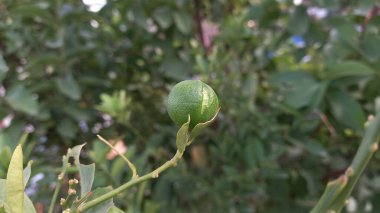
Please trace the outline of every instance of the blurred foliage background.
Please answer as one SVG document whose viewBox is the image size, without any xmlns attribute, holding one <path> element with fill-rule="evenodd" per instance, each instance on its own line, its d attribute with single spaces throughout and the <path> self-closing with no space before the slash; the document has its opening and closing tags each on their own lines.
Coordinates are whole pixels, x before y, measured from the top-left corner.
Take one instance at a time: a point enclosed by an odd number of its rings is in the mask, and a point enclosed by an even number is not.
<svg viewBox="0 0 380 213">
<path fill-rule="evenodd" d="M 87 141 L 83 162 L 96 162 L 95 186 L 118 185 L 129 180 L 131 173 L 122 160 L 109 154 L 107 146 L 96 140 L 96 133 L 115 142 L 136 165 L 141 175 L 169 159 L 175 152 L 175 135 L 178 128 L 170 120 L 166 111 L 166 98 L 169 90 L 178 81 L 191 78 L 200 79 L 212 86 L 220 97 L 221 111 L 216 122 L 187 151 L 182 162 L 176 167 L 162 174 L 158 180 L 144 183 L 118 196 L 115 203 L 127 212 L 293 212 L 308 212 L 321 194 L 327 181 L 340 175 L 351 161 L 362 135 L 367 116 L 373 114 L 380 104 L 380 3 L 375 0 L 250 0 L 204 0 L 123 0 L 109 0 L 96 8 L 75 0 L 1 0 L 0 8 L 0 179 L 5 177 L 10 156 L 23 132 L 30 132 L 30 139 L 25 145 L 25 159 L 33 159 L 32 178 L 27 190 L 40 212 L 46 211 L 61 163 L 61 156 L 70 147 Z M 380 208 L 380 155 L 377 153 L 358 184 L 349 203 L 348 212 L 377 212 Z"/>
</svg>

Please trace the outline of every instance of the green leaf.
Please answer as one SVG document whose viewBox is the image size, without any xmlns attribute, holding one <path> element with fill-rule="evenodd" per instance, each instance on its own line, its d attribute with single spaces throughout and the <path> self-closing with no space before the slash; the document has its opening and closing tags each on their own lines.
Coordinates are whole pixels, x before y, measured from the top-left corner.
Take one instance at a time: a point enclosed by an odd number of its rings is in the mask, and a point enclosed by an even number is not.
<svg viewBox="0 0 380 213">
<path fill-rule="evenodd" d="M 68 115 L 74 119 L 79 122 L 80 121 L 88 121 L 90 118 L 90 113 L 86 108 L 78 106 L 79 105 L 65 105 L 67 106 L 62 106 L 62 110 Z"/>
<path fill-rule="evenodd" d="M 19 138 L 18 144 L 20 144 L 21 146 L 25 146 L 24 145 L 26 142 L 28 138 L 29 134 L 28 132 L 24 132 L 20 139 Z"/>
<path fill-rule="evenodd" d="M 55 82 L 57 87 L 62 94 L 74 100 L 79 100 L 81 96 L 81 90 L 79 85 L 73 77 L 72 75 L 67 75 L 67 76 L 55 79 Z"/>
<path fill-rule="evenodd" d="M 323 82 L 319 83 L 317 88 L 314 88 L 313 97 L 311 101 L 310 102 L 310 107 L 313 108 L 319 108 L 326 94 L 326 91 L 330 82 L 328 81 L 321 81 Z"/>
<path fill-rule="evenodd" d="M 38 70 L 44 69 L 44 67 L 50 66 L 50 68 L 54 69 L 55 66 L 53 65 L 63 63 L 61 58 L 56 56 L 56 55 L 48 53 L 41 53 L 39 54 L 38 54 L 31 56 L 30 63 L 26 64 L 25 66 L 25 70 L 29 72 L 32 72 Z"/>
<path fill-rule="evenodd" d="M 344 42 L 338 38 L 333 38 L 330 42 L 326 43 L 324 49 L 324 53 L 323 53 L 326 57 L 327 58 L 333 61 L 340 60 L 344 60 L 348 55 L 352 54 L 353 51 L 351 47 L 350 47 Z"/>
<path fill-rule="evenodd" d="M 349 93 L 339 90 L 335 89 L 328 93 L 328 98 L 332 114 L 337 121 L 344 126 L 356 130 L 363 130 L 365 119 L 365 115 L 361 106 Z"/>
<path fill-rule="evenodd" d="M 320 95 L 324 93 L 325 85 L 318 82 L 316 80 L 313 76 L 305 72 L 299 71 L 291 71 L 289 72 L 283 72 L 275 74 L 270 77 L 270 81 L 278 90 L 279 96 L 283 98 L 285 103 L 294 108 L 298 109 L 307 106 L 314 107 L 319 105 L 320 100 Z M 319 98 L 315 99 L 317 95 Z"/>
<path fill-rule="evenodd" d="M 112 206 L 108 212 L 109 213 L 125 213 L 125 212 L 118 208 L 114 206 Z"/>
<path fill-rule="evenodd" d="M 15 150 L 12 156 L 11 161 L 9 165 L 6 182 L 6 202 L 7 204 L 10 208 L 11 212 L 23 212 L 24 208 L 24 189 L 23 166 L 23 154 L 21 145 L 18 145 Z"/>
<path fill-rule="evenodd" d="M 112 96 L 107 94 L 102 94 L 100 95 L 100 99 L 102 100 L 101 104 L 96 106 L 96 109 L 102 112 L 106 113 L 115 118 L 120 123 L 125 124 L 129 124 L 131 113 L 132 112 L 128 109 L 130 108 L 130 104 L 132 101 L 131 97 L 127 94 L 125 90 L 120 90 L 122 91 L 117 91 L 112 94 Z"/>
<path fill-rule="evenodd" d="M 11 156 L 12 155 L 12 151 L 10 147 L 8 146 L 3 147 L 0 151 L 0 153 L 1 159 L 0 164 L 3 168 L 7 168 L 10 162 Z M 0 142 L 1 144 L 1 140 Z"/>
<path fill-rule="evenodd" d="M 168 58 L 164 60 L 159 69 L 163 72 L 165 76 L 172 78 L 176 80 L 183 80 L 187 78 L 189 71 L 190 73 L 189 67 L 178 58 Z"/>
<path fill-rule="evenodd" d="M 249 138 L 251 139 L 247 140 L 243 150 L 244 150 L 244 153 L 243 154 L 246 162 L 250 167 L 259 166 L 260 166 L 265 158 L 265 154 L 263 145 L 261 141 L 255 138 Z"/>
<path fill-rule="evenodd" d="M 326 77 L 328 79 L 335 79 L 343 77 L 352 76 L 363 76 L 372 75 L 376 72 L 373 69 L 366 65 L 362 63 L 354 61 L 344 61 L 344 62 L 332 64 L 327 66 L 327 70 Z"/>
<path fill-rule="evenodd" d="M 120 158 L 116 158 L 113 162 L 112 166 L 110 170 L 110 174 L 114 179 L 118 181 L 117 183 L 120 184 L 120 182 L 122 175 L 125 171 L 125 164 L 126 166 L 124 159 Z M 129 152 L 129 149 L 128 150 Z"/>
<path fill-rule="evenodd" d="M 311 84 L 309 84 L 305 82 L 300 81 L 300 83 L 294 87 L 292 91 L 287 94 L 285 101 L 287 104 L 293 107 L 298 109 L 305 106 L 311 106 L 314 100 L 314 95 L 318 92 L 320 88 L 320 84 L 319 84 L 315 82 Z"/>
<path fill-rule="evenodd" d="M 380 57 L 380 48 L 378 48 L 378 44 L 380 44 L 380 36 L 377 34 L 373 34 L 375 35 L 368 35 L 364 37 L 361 41 L 360 46 L 361 52 L 367 59 L 371 61 L 375 61 L 379 59 Z"/>
<path fill-rule="evenodd" d="M 85 165 L 80 163 L 80 153 L 85 144 L 81 144 L 83 145 L 78 145 L 72 148 L 70 152 L 69 153 L 68 157 L 73 157 L 75 165 L 78 167 L 80 175 L 81 196 L 82 197 L 86 195 L 87 193 L 91 191 L 92 186 L 94 179 L 95 168 L 95 164 Z"/>
<path fill-rule="evenodd" d="M 41 2 L 37 4 L 21 4 L 16 7 L 13 8 L 9 11 L 11 16 L 16 17 L 16 16 L 20 16 L 32 18 L 38 17 L 42 20 L 41 21 L 53 27 L 57 25 L 54 18 L 49 12 L 47 9 L 49 5 L 45 2 Z"/>
<path fill-rule="evenodd" d="M 74 138 L 78 130 L 77 126 L 71 119 L 65 118 L 59 122 L 56 128 L 57 128 L 58 133 L 63 137 L 65 138 L 72 139 Z"/>
<path fill-rule="evenodd" d="M 303 144 L 306 149 L 311 153 L 312 153 L 316 155 L 322 156 L 322 157 L 327 155 L 327 153 L 323 146 L 319 143 L 317 141 L 311 140 L 306 140 L 304 144 Z"/>
<path fill-rule="evenodd" d="M 195 57 L 197 68 L 202 72 L 209 72 L 209 66 L 208 62 L 204 56 L 200 54 L 199 54 Z"/>
<path fill-rule="evenodd" d="M 180 129 L 178 130 L 176 140 L 177 150 L 178 148 L 179 152 L 183 153 L 187 145 L 188 139 L 188 133 L 190 121 L 190 115 L 188 118 L 188 121 L 182 125 Z"/>
<path fill-rule="evenodd" d="M 3 206 L 3 208 L 0 212 L 3 211 L 2 213 L 5 211 L 5 213 L 10 212 L 9 207 L 5 201 L 6 195 L 6 180 L 4 179 L 0 179 L 0 206 Z"/>
<path fill-rule="evenodd" d="M 0 167 L 7 168 L 9 165 L 12 153 L 12 149 L 11 149 L 10 145 L 14 144 L 13 143 L 10 138 L 8 133 L 0 131 L 0 154 L 1 158 L 0 163 Z"/>
<path fill-rule="evenodd" d="M 2 55 L 0 53 L 0 81 L 1 83 L 4 78 L 5 78 L 6 74 L 6 73 L 9 69 Z"/>
<path fill-rule="evenodd" d="M 11 138 L 8 132 L 4 131 L 0 131 L 0 151 L 5 147 L 10 147 L 13 143 L 14 145 L 14 143 Z"/>
<path fill-rule="evenodd" d="M 24 193 L 24 213 L 36 213 L 35 207 L 34 207 L 33 203 L 28 196 Z"/>
<path fill-rule="evenodd" d="M 37 101 L 33 98 L 31 93 L 22 85 L 16 85 L 11 88 L 10 88 L 5 97 L 5 99 L 10 106 L 14 109 L 28 114 L 31 115 L 36 115 L 38 112 L 38 105 Z"/>
<path fill-rule="evenodd" d="M 297 35 L 302 35 L 306 33 L 308 29 L 309 25 L 309 17 L 307 13 L 307 8 L 303 6 L 297 6 L 294 13 L 290 18 L 288 26 L 288 29 L 292 34 Z"/>
<path fill-rule="evenodd" d="M 359 33 L 355 28 L 355 23 L 351 20 L 344 16 L 333 16 L 327 20 L 329 25 L 334 29 L 334 33 L 331 38 L 334 38 L 346 44 L 346 45 L 354 50 L 358 50 L 358 41 Z"/>
<path fill-rule="evenodd" d="M 198 123 L 191 131 L 190 136 L 190 140 L 189 138 L 190 143 L 207 127 L 215 120 L 220 110 L 220 108 L 219 108 L 213 118 L 212 117 L 209 121 L 202 123 Z"/>
<path fill-rule="evenodd" d="M 91 191 L 92 185 L 94 180 L 95 168 L 95 164 L 86 165 L 82 164 L 79 164 L 77 165 L 79 170 L 80 176 L 80 177 L 81 197 L 85 196 L 87 193 Z"/>
<path fill-rule="evenodd" d="M 187 34 L 191 32 L 192 28 L 192 19 L 190 15 L 187 13 L 182 11 L 180 12 L 175 12 L 174 15 L 174 21 L 179 31 L 183 33 L 183 34 Z"/>
<path fill-rule="evenodd" d="M 246 18 L 258 20 L 260 24 L 263 28 L 268 28 L 271 24 L 277 20 L 281 14 L 280 4 L 278 1 L 274 0 L 266 0 L 259 4 L 251 4 L 253 5 L 248 12 L 248 17 Z"/>
<path fill-rule="evenodd" d="M 23 213 L 36 213 L 35 207 L 34 206 L 32 202 L 28 196 L 24 193 L 24 209 Z M 2 179 L 0 179 L 0 204 L 2 204 L 7 208 L 5 209 L 9 209 L 7 204 L 5 203 L 6 191 L 6 180 Z M 6 211 L 9 212 L 10 212 L 10 210 Z"/>
<path fill-rule="evenodd" d="M 153 14 L 153 17 L 163 29 L 169 28 L 172 23 L 173 21 L 172 15 L 171 17 L 172 12 L 170 9 L 170 8 L 164 6 L 156 9 Z"/>
<path fill-rule="evenodd" d="M 108 212 L 113 205 L 113 200 L 112 198 L 98 204 L 91 208 L 83 212 L 86 213 L 101 213 Z M 113 189 L 110 187 L 104 187 L 102 188 L 98 188 L 94 190 L 92 195 L 91 195 L 87 201 L 90 201 L 94 199 L 111 191 Z"/>
<path fill-rule="evenodd" d="M 160 202 L 154 201 L 144 200 L 144 213 L 155 213 L 159 212 L 159 211 L 162 207 L 162 203 Z"/>
<path fill-rule="evenodd" d="M 25 188 L 29 180 L 31 173 L 31 166 L 33 162 L 32 159 L 30 162 L 29 160 L 27 167 L 25 167 L 23 171 L 24 181 L 24 188 Z"/>
<path fill-rule="evenodd" d="M 141 3 L 139 2 L 135 4 L 134 3 L 133 9 L 131 11 L 133 14 L 134 15 L 130 17 L 131 19 L 131 21 L 135 22 L 137 25 L 143 28 L 146 28 L 147 26 L 147 16 L 145 10 L 145 9 Z"/>
<path fill-rule="evenodd" d="M 68 153 L 68 157 L 73 157 L 75 161 L 75 163 L 79 163 L 79 159 L 82 148 L 87 144 L 82 144 L 80 145 L 74 146 L 74 147 L 70 149 Z"/>
</svg>

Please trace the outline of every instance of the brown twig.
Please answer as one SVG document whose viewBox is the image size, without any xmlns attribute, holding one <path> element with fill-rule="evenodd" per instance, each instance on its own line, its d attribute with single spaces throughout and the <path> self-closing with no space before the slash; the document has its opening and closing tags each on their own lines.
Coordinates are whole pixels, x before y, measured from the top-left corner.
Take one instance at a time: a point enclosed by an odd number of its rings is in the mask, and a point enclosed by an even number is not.
<svg viewBox="0 0 380 213">
<path fill-rule="evenodd" d="M 336 131 L 335 129 L 331 124 L 328 119 L 326 115 L 319 111 L 314 112 L 317 114 L 323 123 L 327 128 L 333 138 L 337 137 L 336 136 Z"/>
<path fill-rule="evenodd" d="M 197 33 L 203 47 L 206 51 L 207 49 L 205 45 L 204 36 L 202 25 L 201 10 L 200 1 L 198 0 L 193 0 L 194 4 L 195 20 L 197 27 Z"/>
<path fill-rule="evenodd" d="M 364 35 L 365 32 L 368 24 L 372 19 L 372 18 L 378 14 L 380 14 L 380 7 L 376 5 L 367 13 L 367 14 L 364 21 L 362 25 L 362 29 L 361 36 Z"/>
</svg>

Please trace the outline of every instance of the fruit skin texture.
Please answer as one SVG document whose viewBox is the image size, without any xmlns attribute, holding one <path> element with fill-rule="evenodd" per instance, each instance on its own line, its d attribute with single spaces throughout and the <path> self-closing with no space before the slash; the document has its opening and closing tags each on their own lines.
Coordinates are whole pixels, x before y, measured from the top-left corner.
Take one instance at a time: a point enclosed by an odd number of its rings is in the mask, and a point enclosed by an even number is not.
<svg viewBox="0 0 380 213">
<path fill-rule="evenodd" d="M 188 115 L 190 115 L 190 123 L 189 127 L 192 128 L 199 123 L 203 123 L 210 120 L 214 117 L 217 112 L 219 107 L 219 103 L 217 95 L 211 87 L 199 80 L 186 80 L 181 82 L 180 82 L 173 87 L 169 95 L 168 100 L 168 112 L 170 117 L 176 124 L 181 125 L 188 121 Z"/>
</svg>

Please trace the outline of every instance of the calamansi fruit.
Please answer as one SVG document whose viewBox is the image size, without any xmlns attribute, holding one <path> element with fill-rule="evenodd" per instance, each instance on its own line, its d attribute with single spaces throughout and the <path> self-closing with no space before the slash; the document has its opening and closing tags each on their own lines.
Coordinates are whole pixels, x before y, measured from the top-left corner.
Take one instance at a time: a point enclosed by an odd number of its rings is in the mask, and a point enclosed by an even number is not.
<svg viewBox="0 0 380 213">
<path fill-rule="evenodd" d="M 194 127 L 197 123 L 203 123 L 212 119 L 218 111 L 219 105 L 218 97 L 212 88 L 208 85 L 199 80 L 186 80 L 181 82 L 180 82 L 173 87 L 169 95 L 168 100 L 168 112 L 170 117 L 176 124 L 181 125 L 188 121 L 188 117 L 190 114 L 190 129 Z"/>
</svg>

